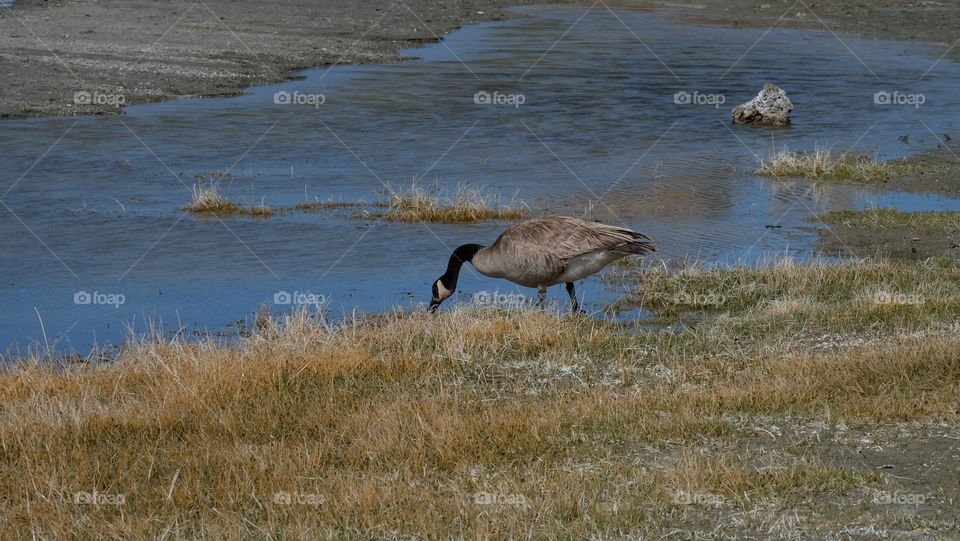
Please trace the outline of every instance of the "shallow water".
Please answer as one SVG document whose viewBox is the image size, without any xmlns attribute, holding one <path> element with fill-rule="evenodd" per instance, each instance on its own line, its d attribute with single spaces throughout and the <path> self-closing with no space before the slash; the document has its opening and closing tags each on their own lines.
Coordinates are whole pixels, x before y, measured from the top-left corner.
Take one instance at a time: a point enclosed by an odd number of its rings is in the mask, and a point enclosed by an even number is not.
<svg viewBox="0 0 960 541">
<path fill-rule="evenodd" d="M 0 8 L 5 7 L 10 7 L 15 5 L 19 5 L 38 4 L 46 0 L 0 0 Z"/>
<path fill-rule="evenodd" d="M 84 352 L 93 343 L 118 343 L 128 324 L 141 331 L 146 321 L 162 321 L 165 327 L 231 332 L 230 322 L 246 317 L 281 292 L 323 294 L 332 314 L 411 307 L 425 301 L 452 248 L 464 242 L 490 243 L 504 224 L 466 226 L 401 224 L 344 218 L 353 210 L 214 221 L 181 213 L 199 174 L 230 170 L 221 187 L 235 201 L 287 206 L 308 200 L 376 200 L 386 184 L 469 182 L 520 197 L 537 213 L 581 214 L 589 206 L 593 216 L 656 236 L 662 257 L 752 262 L 776 252 L 811 257 L 816 236 L 802 219 L 825 209 L 893 204 L 909 210 L 959 208 L 957 200 L 834 183 L 768 180 L 751 173 L 773 146 L 809 150 L 816 144 L 895 157 L 937 146 L 934 134 L 957 133 L 960 67 L 944 60 L 928 71 L 942 50 L 921 45 L 839 38 L 824 32 L 677 24 L 677 12 L 540 7 L 518 9 L 528 18 L 466 27 L 412 54 L 420 60 L 373 66 L 346 66 L 304 72 L 305 79 L 255 89 L 238 98 L 186 100 L 128 108 L 123 116 L 19 120 L 0 123 L 0 147 L 6 162 L 0 208 L 0 247 L 5 255 L 0 290 L 6 308 L 0 316 L 0 342 L 16 350 L 43 339 L 61 349 Z M 765 81 L 785 88 L 795 105 L 794 124 L 783 130 L 730 126 L 729 108 L 753 97 Z M 619 296 L 593 277 L 579 286 L 587 307 L 597 310 Z M 467 271 L 459 284 L 463 291 L 530 292 Z M 874 103 L 877 91 L 924 96 L 922 106 Z M 478 91 L 515 96 L 520 105 L 474 103 Z M 323 105 L 274 103 L 279 90 L 302 102 L 322 93 Z M 725 103 L 675 103 L 675 93 L 684 91 L 696 101 Z M 274 311 L 290 310 L 290 304 L 273 304 Z M 82 292 L 99 294 L 87 305 Z M 562 287 L 550 296 L 563 301 Z M 897 142 L 908 133 L 910 145 Z"/>
</svg>

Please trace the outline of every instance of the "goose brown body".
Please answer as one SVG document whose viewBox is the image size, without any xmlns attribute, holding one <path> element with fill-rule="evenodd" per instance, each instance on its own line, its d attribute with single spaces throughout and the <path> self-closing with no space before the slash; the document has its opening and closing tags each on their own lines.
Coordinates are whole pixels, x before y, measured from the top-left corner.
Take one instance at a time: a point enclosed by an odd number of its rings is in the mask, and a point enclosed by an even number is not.
<svg viewBox="0 0 960 541">
<path fill-rule="evenodd" d="M 573 282 L 596 272 L 614 261 L 630 255 L 645 255 L 656 250 L 650 237 L 627 229 L 563 216 L 548 216 L 519 224 L 502 233 L 492 245 L 485 247 L 471 243 L 457 248 L 451 256 L 446 273 L 435 282 L 431 310 L 454 292 L 461 264 L 469 261 L 480 273 L 490 277 L 506 279 L 523 286 L 539 288 L 542 300 L 547 287 L 565 282 L 575 309 L 579 309 L 573 290 Z"/>
</svg>

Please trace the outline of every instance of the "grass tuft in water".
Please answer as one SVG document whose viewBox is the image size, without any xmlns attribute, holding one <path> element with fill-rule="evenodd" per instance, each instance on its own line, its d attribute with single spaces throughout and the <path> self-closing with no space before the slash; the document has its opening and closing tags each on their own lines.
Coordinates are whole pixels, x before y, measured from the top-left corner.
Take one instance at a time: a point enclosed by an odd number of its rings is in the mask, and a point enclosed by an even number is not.
<svg viewBox="0 0 960 541">
<path fill-rule="evenodd" d="M 430 192 L 414 184 L 404 191 L 393 191 L 384 213 L 376 215 L 388 221 L 466 224 L 494 220 L 521 220 L 527 217 L 527 211 L 518 207 L 515 196 L 505 203 L 499 194 L 490 193 L 482 189 L 459 184 L 453 191 L 444 190 L 438 183 Z"/>
<path fill-rule="evenodd" d="M 202 215 L 224 216 L 243 215 L 264 218 L 274 215 L 274 210 L 262 203 L 258 206 L 246 207 L 241 206 L 223 196 L 220 192 L 219 184 L 215 182 L 204 184 L 194 184 L 193 189 L 193 200 L 189 206 L 182 208 L 187 211 Z"/>
<path fill-rule="evenodd" d="M 890 176 L 911 173 L 917 168 L 898 161 L 879 161 L 869 156 L 851 153 L 834 153 L 827 148 L 817 146 L 812 153 L 795 152 L 785 148 L 779 152 L 771 155 L 767 160 L 762 160 L 756 174 L 778 177 L 798 177 L 818 179 L 843 180 L 871 183 L 880 182 Z"/>
</svg>

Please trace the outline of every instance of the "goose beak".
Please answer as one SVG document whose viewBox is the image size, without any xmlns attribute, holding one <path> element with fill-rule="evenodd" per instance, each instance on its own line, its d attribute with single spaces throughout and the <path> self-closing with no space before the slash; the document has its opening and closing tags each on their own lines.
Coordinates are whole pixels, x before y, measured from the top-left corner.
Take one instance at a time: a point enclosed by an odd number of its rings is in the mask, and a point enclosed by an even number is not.
<svg viewBox="0 0 960 541">
<path fill-rule="evenodd" d="M 434 314 L 441 303 L 452 294 L 442 283 L 441 279 L 439 279 L 432 285 L 431 301 L 427 311 Z"/>
</svg>

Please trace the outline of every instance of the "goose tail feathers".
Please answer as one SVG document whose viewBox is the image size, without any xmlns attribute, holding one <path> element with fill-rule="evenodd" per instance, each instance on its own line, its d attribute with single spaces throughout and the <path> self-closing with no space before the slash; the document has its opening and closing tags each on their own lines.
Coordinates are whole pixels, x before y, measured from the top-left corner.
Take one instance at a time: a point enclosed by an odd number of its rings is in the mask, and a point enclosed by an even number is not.
<svg viewBox="0 0 960 541">
<path fill-rule="evenodd" d="M 639 233 L 633 233 L 634 238 L 629 242 L 624 243 L 614 247 L 612 251 L 619 253 L 631 255 L 646 255 L 656 251 L 655 246 L 651 238 Z"/>
</svg>

